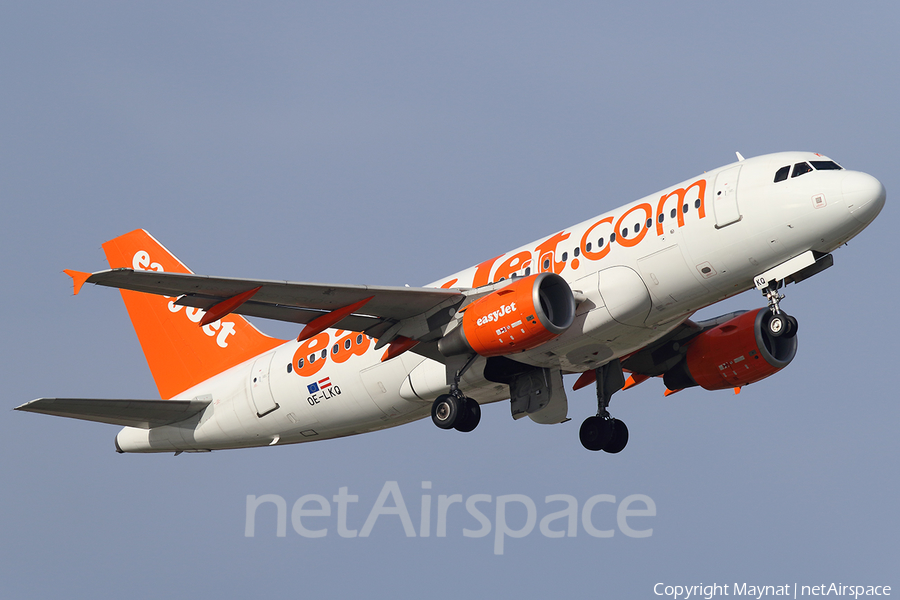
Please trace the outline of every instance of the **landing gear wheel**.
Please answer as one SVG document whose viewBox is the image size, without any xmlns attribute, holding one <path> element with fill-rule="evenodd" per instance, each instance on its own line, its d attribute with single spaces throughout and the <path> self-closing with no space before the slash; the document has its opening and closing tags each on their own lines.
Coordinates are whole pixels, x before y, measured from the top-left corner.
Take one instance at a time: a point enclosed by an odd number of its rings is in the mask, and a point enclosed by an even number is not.
<svg viewBox="0 0 900 600">
<path fill-rule="evenodd" d="M 480 404 L 472 398 L 466 398 L 465 403 L 462 409 L 460 422 L 454 426 L 456 430 L 462 432 L 470 432 L 474 430 L 480 422 L 481 414 Z"/>
<path fill-rule="evenodd" d="M 598 451 L 603 450 L 608 443 L 613 439 L 614 431 L 613 420 L 597 416 L 593 416 L 586 419 L 581 426 L 579 435 L 582 445 L 587 449 L 593 451 Z"/>
<path fill-rule="evenodd" d="M 791 338 L 797 335 L 798 327 L 798 323 L 797 319 L 792 316 L 787 316 L 788 327 L 786 332 L 783 336 L 787 338 Z"/>
<path fill-rule="evenodd" d="M 624 422 L 618 419 L 612 419 L 613 433 L 611 440 L 604 446 L 603 450 L 608 453 L 619 453 L 624 449 L 628 441 L 628 430 Z"/>
<path fill-rule="evenodd" d="M 768 333 L 773 337 L 779 337 L 785 334 L 789 326 L 789 322 L 786 315 L 779 313 L 771 316 L 767 324 Z"/>
<path fill-rule="evenodd" d="M 450 394 L 444 394 L 437 397 L 432 406 L 432 419 L 435 425 L 442 429 L 453 429 L 457 423 L 461 422 L 463 415 L 463 404 L 462 399 Z"/>
</svg>

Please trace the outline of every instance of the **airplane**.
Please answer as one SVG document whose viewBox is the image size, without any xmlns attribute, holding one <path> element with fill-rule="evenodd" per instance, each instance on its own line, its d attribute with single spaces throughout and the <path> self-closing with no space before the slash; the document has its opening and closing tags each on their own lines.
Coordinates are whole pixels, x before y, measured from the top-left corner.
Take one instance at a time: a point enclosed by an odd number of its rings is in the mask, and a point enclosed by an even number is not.
<svg viewBox="0 0 900 600">
<path fill-rule="evenodd" d="M 121 425 L 114 444 L 119 453 L 188 452 L 280 445 L 335 438 L 384 429 L 430 416 L 438 428 L 470 433 L 479 424 L 482 405 L 509 399 L 512 417 L 552 425 L 570 420 L 563 375 L 579 374 L 573 389 L 595 384 L 598 410 L 583 421 L 578 435 L 585 449 L 616 454 L 628 443 L 628 428 L 607 410 L 613 393 L 661 376 L 668 395 L 690 387 L 736 392 L 785 368 L 797 354 L 798 321 L 781 308 L 783 286 L 802 281 L 834 265 L 831 253 L 866 228 L 885 206 L 886 190 L 874 176 L 846 169 L 819 153 L 785 152 L 744 159 L 703 174 L 419 288 L 301 283 L 195 275 L 148 232 L 138 229 L 102 244 L 111 269 L 91 273 L 69 270 L 76 296 L 85 283 L 119 288 L 162 399 L 39 398 L 16 409 Z M 764 295 L 766 306 L 697 322 L 689 318 L 698 310 L 755 287 Z M 245 317 L 282 320 L 304 326 L 295 340 L 280 340 L 262 334 Z"/>
</svg>

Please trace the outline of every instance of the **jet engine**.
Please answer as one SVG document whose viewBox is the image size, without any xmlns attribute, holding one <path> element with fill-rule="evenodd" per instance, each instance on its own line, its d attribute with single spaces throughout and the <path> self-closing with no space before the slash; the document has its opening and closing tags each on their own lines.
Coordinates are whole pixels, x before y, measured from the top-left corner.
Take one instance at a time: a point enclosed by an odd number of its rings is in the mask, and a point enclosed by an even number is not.
<svg viewBox="0 0 900 600">
<path fill-rule="evenodd" d="M 781 370 L 792 361 L 797 352 L 796 321 L 791 317 L 788 333 L 776 336 L 771 333 L 767 324 L 773 315 L 766 307 L 752 311 L 748 311 L 724 323 L 706 330 L 690 341 L 685 358 L 664 374 L 665 386 L 672 391 L 698 385 L 709 391 L 739 387 L 759 381 Z"/>
<path fill-rule="evenodd" d="M 438 348 L 443 355 L 450 356 L 473 352 L 486 357 L 506 355 L 529 350 L 556 337 L 565 331 L 574 321 L 576 304 L 571 289 L 565 280 L 558 275 L 548 272 L 517 279 L 508 285 L 481 298 L 468 305 L 458 326 L 439 341 Z"/>
</svg>

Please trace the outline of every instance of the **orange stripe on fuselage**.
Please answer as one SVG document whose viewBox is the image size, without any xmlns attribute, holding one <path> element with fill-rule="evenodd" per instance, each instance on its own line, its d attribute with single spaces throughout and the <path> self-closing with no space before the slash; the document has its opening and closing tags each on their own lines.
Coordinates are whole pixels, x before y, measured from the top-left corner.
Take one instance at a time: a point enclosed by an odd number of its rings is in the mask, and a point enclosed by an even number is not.
<svg viewBox="0 0 900 600">
<path fill-rule="evenodd" d="M 694 208 L 699 219 L 705 219 L 705 198 L 708 180 L 700 178 L 687 185 L 661 194 L 654 208 L 650 201 L 638 201 L 623 208 L 618 216 L 608 214 L 588 223 L 576 247 L 581 256 L 590 261 L 599 261 L 609 254 L 614 244 L 623 247 L 636 247 L 650 239 L 651 228 L 655 229 L 656 238 L 665 234 L 664 221 L 674 218 L 678 228 L 685 227 L 685 207 Z M 560 244 L 569 239 L 574 232 L 563 230 L 539 242 L 531 249 L 520 249 L 485 261 L 476 266 L 472 278 L 472 287 L 479 287 L 528 272 L 538 272 L 551 271 L 560 275 L 567 267 L 570 261 L 560 260 Z M 447 287 L 458 284 L 458 279 L 450 279 L 441 287 Z M 572 268 L 581 263 L 574 255 L 570 260 Z M 693 188 L 697 191 L 696 197 L 688 194 Z M 651 219 L 656 228 L 646 226 Z M 638 232 L 634 230 L 633 224 L 639 225 Z M 670 215 L 674 209 L 675 216 Z M 631 217 L 635 213 L 641 215 Z"/>
</svg>

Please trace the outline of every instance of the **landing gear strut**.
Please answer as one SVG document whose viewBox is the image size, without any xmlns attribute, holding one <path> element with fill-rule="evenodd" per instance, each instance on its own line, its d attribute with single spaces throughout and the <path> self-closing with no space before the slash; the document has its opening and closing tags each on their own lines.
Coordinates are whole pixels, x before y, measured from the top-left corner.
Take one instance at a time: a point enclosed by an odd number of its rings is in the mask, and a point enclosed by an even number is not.
<svg viewBox="0 0 900 600">
<path fill-rule="evenodd" d="M 456 372 L 448 394 L 443 394 L 437 397 L 432 406 L 432 419 L 435 425 L 442 429 L 455 429 L 462 432 L 472 432 L 480 422 L 481 414 L 480 405 L 474 399 L 466 397 L 459 389 L 459 383 L 462 376 L 478 356 L 473 354 L 462 368 Z"/>
<path fill-rule="evenodd" d="M 771 281 L 766 287 L 761 290 L 768 302 L 768 307 L 771 313 L 765 325 L 767 331 L 771 336 L 776 338 L 783 336 L 790 338 L 796 335 L 798 328 L 798 323 L 797 319 L 784 313 L 780 308 L 780 301 L 784 299 L 785 295 L 778 292 L 779 285 L 777 281 Z"/>
<path fill-rule="evenodd" d="M 582 444 L 587 450 L 598 451 L 602 450 L 608 453 L 617 453 L 622 451 L 628 442 L 628 430 L 623 421 L 611 417 L 607 409 L 612 395 L 624 386 L 624 379 L 618 359 L 596 369 L 596 385 L 598 410 L 596 416 L 589 417 L 583 422 L 579 433 Z"/>
</svg>

